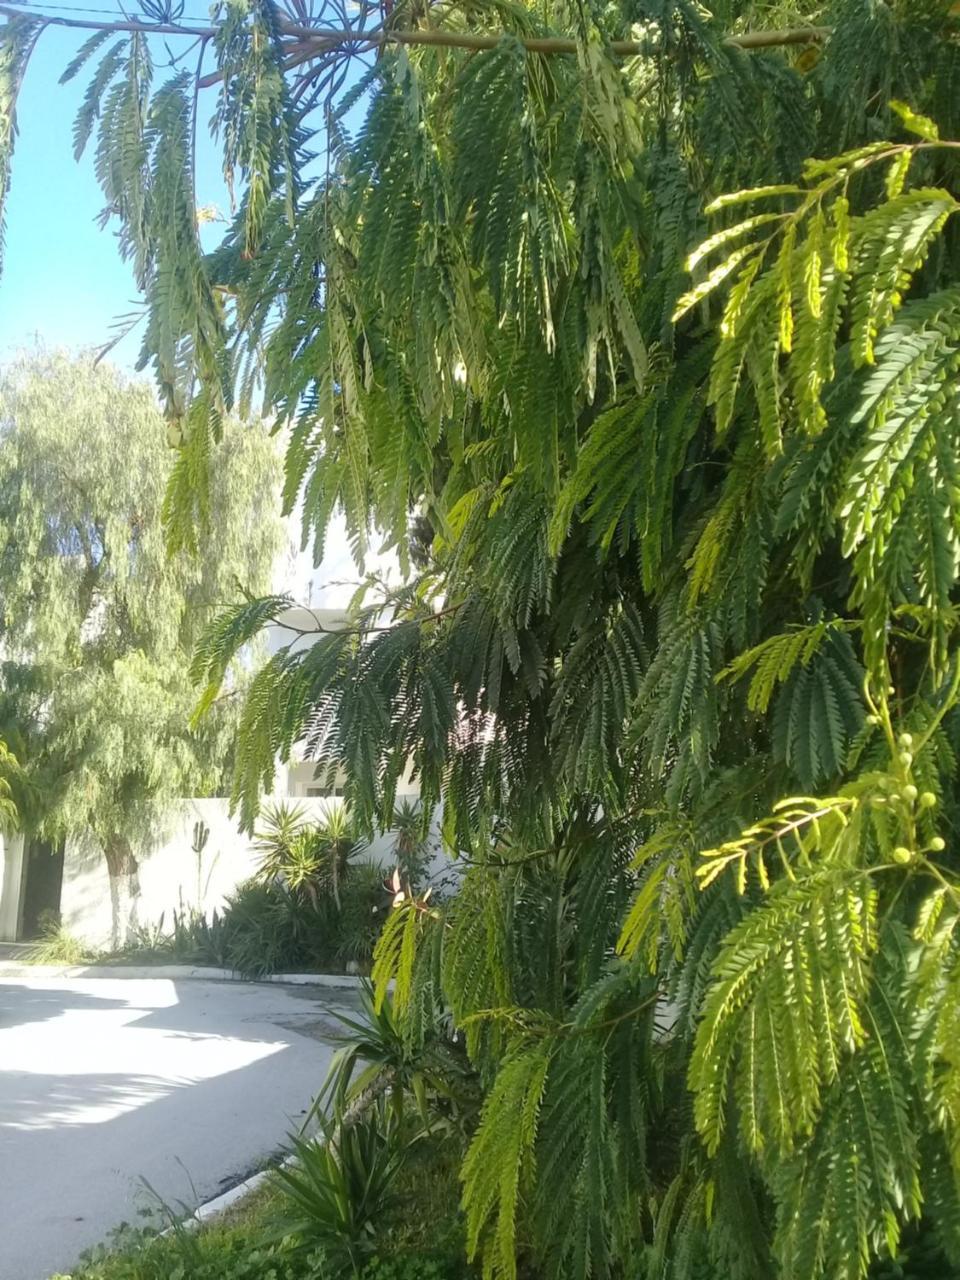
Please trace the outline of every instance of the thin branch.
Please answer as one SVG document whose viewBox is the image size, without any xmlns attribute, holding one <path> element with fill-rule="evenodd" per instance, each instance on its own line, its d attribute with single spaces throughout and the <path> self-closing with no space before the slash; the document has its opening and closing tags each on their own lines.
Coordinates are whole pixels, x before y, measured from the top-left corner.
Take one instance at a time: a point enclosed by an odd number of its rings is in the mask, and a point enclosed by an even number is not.
<svg viewBox="0 0 960 1280">
<path fill-rule="evenodd" d="M 281 21 L 280 27 L 284 34 L 295 37 L 297 42 L 314 43 L 321 46 L 316 56 L 338 45 L 352 45 L 357 53 L 392 44 L 487 50 L 496 48 L 506 33 L 480 34 L 441 29 L 421 30 L 362 30 L 354 28 L 328 28 L 305 26 Z M 176 23 L 152 23 L 130 20 L 109 22 L 49 15 L 29 6 L 18 7 L 0 3 L 0 13 L 13 17 L 35 14 L 44 24 L 95 31 L 138 32 L 149 35 L 167 35 L 209 39 L 216 35 L 217 26 L 201 27 Z M 811 26 L 749 33 L 725 37 L 726 45 L 746 50 L 815 43 L 827 39 L 832 28 Z M 514 36 L 527 51 L 548 55 L 576 54 L 580 45 L 573 39 L 553 36 L 535 37 Z M 612 55 L 628 57 L 650 52 L 649 43 L 630 40 L 608 42 L 606 48 Z M 211 77 L 205 77 L 203 83 L 212 83 Z"/>
<path fill-rule="evenodd" d="M 505 33 L 483 35 L 443 29 L 404 31 L 394 29 L 365 32 L 354 29 L 318 29 L 282 23 L 281 28 L 285 33 L 304 41 L 314 40 L 334 44 L 350 42 L 370 48 L 396 43 L 477 50 L 491 50 L 497 47 Z M 747 50 L 818 42 L 831 35 L 831 27 L 803 27 L 780 30 L 756 32 L 726 37 L 725 44 Z M 545 54 L 577 54 L 579 46 L 576 40 L 563 37 L 516 37 L 527 51 Z M 634 56 L 650 52 L 650 42 L 620 40 L 609 42 L 606 47 L 610 53 L 620 56 Z"/>
<path fill-rule="evenodd" d="M 725 44 L 747 50 L 814 43 L 826 40 L 832 33 L 832 28 L 825 26 L 812 26 L 778 30 L 749 32 L 739 36 L 726 37 Z"/>
<path fill-rule="evenodd" d="M 0 4 L 0 12 L 10 17 L 36 16 L 46 24 L 86 30 L 101 30 L 123 32 L 140 32 L 146 34 L 167 34 L 209 38 L 216 34 L 216 28 L 187 26 L 179 24 L 163 24 L 134 21 L 112 21 L 106 22 L 49 15 L 30 6 L 17 8 L 4 4 Z"/>
<path fill-rule="evenodd" d="M 403 617 L 394 622 L 383 624 L 348 623 L 344 626 L 325 626 L 317 612 L 308 606 L 296 605 L 289 606 L 290 609 L 300 609 L 310 614 L 318 624 L 314 627 L 304 628 L 290 622 L 280 620 L 280 615 L 270 620 L 269 625 L 273 625 L 301 637 L 325 634 L 352 634 L 362 636 L 369 634 L 395 630 L 401 625 L 412 622 L 420 626 L 439 621 L 458 612 L 464 606 L 462 602 L 423 616 Z M 384 609 L 390 607 L 384 604 Z"/>
</svg>

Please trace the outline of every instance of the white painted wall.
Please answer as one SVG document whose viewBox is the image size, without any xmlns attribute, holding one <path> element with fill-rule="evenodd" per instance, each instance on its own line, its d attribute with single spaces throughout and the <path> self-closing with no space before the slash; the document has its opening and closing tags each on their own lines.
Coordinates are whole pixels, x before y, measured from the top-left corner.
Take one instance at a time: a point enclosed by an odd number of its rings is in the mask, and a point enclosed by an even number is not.
<svg viewBox="0 0 960 1280">
<path fill-rule="evenodd" d="M 22 835 L 0 835 L 0 942 L 11 942 L 17 939 L 25 885 L 24 866 L 25 843 Z"/>
<path fill-rule="evenodd" d="M 165 930 L 171 930 L 174 911 L 197 909 L 209 916 L 237 886 L 253 874 L 257 861 L 250 838 L 238 831 L 225 799 L 196 799 L 183 801 L 171 817 L 165 837 L 149 850 L 137 849 L 139 892 L 124 892 L 119 907 L 121 942 L 133 927 L 155 927 L 163 917 Z M 65 851 L 61 906 L 62 925 L 67 932 L 95 947 L 104 948 L 113 944 L 114 905 L 111 901 L 111 884 L 101 850 L 68 840 Z M 364 855 L 365 860 L 392 866 L 392 837 L 388 834 L 375 841 Z M 309 817 L 319 820 L 332 801 L 283 797 L 287 803 L 299 805 Z M 194 823 L 201 819 L 211 831 L 199 863 L 192 848 Z M 451 866 L 436 837 L 433 841 L 436 850 L 431 872 L 440 874 Z"/>
</svg>

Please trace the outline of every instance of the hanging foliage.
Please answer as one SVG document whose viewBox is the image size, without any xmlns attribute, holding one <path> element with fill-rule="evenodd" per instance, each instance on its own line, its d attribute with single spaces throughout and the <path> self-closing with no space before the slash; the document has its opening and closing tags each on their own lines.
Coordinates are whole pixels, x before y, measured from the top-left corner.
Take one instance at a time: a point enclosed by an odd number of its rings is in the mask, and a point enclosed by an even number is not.
<svg viewBox="0 0 960 1280">
<path fill-rule="evenodd" d="M 919 1224 L 951 1268 L 960 1267 L 960 881 L 955 860 L 960 538 L 960 263 L 957 81 L 960 21 L 946 0 L 839 0 L 771 6 L 744 0 L 363 7 L 356 13 L 230 0 L 205 27 L 159 24 L 217 53 L 194 87 L 217 86 L 216 122 L 239 207 L 220 246 L 204 253 L 197 231 L 191 141 L 198 108 L 186 72 L 151 87 L 148 19 L 114 24 L 120 43 L 94 36 L 78 59 L 101 57 L 77 127 L 78 150 L 92 137 L 110 213 L 148 304 L 142 362 L 153 365 L 180 450 L 166 506 L 172 543 L 190 546 L 218 480 L 209 449 L 225 410 L 256 396 L 288 437 L 285 509 L 303 508 L 304 540 L 320 555 L 332 513 L 341 511 L 360 565 L 374 536 L 409 570 L 405 586 L 358 602 L 354 627 L 280 650 L 252 682 L 237 741 L 234 801 L 249 828 L 277 759 L 305 739 L 320 770 L 342 770 L 360 824 L 388 819 L 407 763 L 420 781 L 424 822 L 440 804 L 446 844 L 469 862 L 459 894 L 445 905 L 405 895 L 386 922 L 373 973 L 416 1043 L 450 1010 L 487 1092 L 462 1174 L 468 1241 L 488 1280 L 513 1280 L 523 1256 L 554 1278 L 861 1280 L 878 1259 L 898 1256 Z M 208 706 L 234 653 L 290 601 L 242 601 L 210 629 L 193 666 Z M 0 145 L 9 166 L 11 90 L 36 28 L 12 18 L 0 54 Z"/>
</svg>

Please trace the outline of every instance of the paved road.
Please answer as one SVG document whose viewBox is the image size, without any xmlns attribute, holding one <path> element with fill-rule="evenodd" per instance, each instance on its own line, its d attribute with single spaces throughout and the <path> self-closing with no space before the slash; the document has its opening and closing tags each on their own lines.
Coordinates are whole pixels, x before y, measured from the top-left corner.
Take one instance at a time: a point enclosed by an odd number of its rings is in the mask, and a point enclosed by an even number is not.
<svg viewBox="0 0 960 1280">
<path fill-rule="evenodd" d="M 321 1040 L 332 1024 L 323 1009 L 345 993 L 263 985 L 158 979 L 31 979 L 0 979 L 0 1280 L 41 1280 L 74 1264 L 80 1251 L 97 1242 L 122 1221 L 137 1221 L 137 1210 L 152 1203 L 143 1178 L 168 1202 L 194 1204 L 210 1198 L 279 1148 L 300 1119 L 326 1070 L 331 1051 Z"/>
</svg>

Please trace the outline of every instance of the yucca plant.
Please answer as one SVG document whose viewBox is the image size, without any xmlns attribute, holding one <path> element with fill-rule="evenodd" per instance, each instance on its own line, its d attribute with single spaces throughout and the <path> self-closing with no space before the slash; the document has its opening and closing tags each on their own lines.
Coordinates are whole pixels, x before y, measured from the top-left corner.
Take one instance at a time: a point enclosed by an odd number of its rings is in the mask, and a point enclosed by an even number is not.
<svg viewBox="0 0 960 1280">
<path fill-rule="evenodd" d="M 314 846 L 319 864 L 322 883 L 330 893 L 338 911 L 341 907 L 341 888 L 351 862 L 363 852 L 368 843 L 360 834 L 351 814 L 344 804 L 328 807 L 313 833 Z"/>
<path fill-rule="evenodd" d="M 394 833 L 393 844 L 393 854 L 402 884 L 419 889 L 431 857 L 429 834 L 424 829 L 424 809 L 418 801 L 404 798 L 394 806 L 390 822 L 390 830 Z"/>
<path fill-rule="evenodd" d="M 329 893 L 339 910 L 340 904 L 340 889 L 349 864 L 367 845 L 358 834 L 347 809 L 342 804 L 328 808 L 318 822 L 311 822 L 302 807 L 281 803 L 267 807 L 255 836 L 254 848 L 259 853 L 258 878 L 266 882 L 281 881 L 290 891 L 317 906 L 322 894 Z"/>
<path fill-rule="evenodd" d="M 281 880 L 295 890 L 312 884 L 318 875 L 319 865 L 311 837 L 311 828 L 303 808 L 282 803 L 266 806 L 254 836 L 253 848 L 259 857 L 257 872 L 258 878 L 265 882 Z"/>
<path fill-rule="evenodd" d="M 321 1133 L 315 1138 L 295 1137 L 291 1139 L 293 1160 L 273 1171 L 274 1185 L 284 1194 L 285 1208 L 280 1217 L 280 1229 L 285 1236 L 293 1236 L 305 1250 L 321 1248 L 330 1266 L 350 1267 L 355 1275 L 376 1247 L 378 1231 L 388 1210 L 398 1202 L 396 1180 L 407 1154 L 419 1135 L 403 1129 L 391 1110 L 377 1100 L 346 1125 L 340 1112 L 331 1118 L 320 1114 Z"/>
<path fill-rule="evenodd" d="M 398 1124 L 403 1122 L 408 1098 L 416 1104 L 421 1122 L 428 1131 L 453 1116 L 471 1113 L 476 1095 L 476 1077 L 460 1046 L 438 1027 L 437 1033 L 421 1043 L 412 1042 L 404 1023 L 396 1014 L 389 993 L 378 1002 L 369 983 L 364 982 L 361 993 L 361 1010 L 358 1016 L 335 1011 L 342 1030 L 331 1039 L 337 1046 L 325 1079 L 315 1099 L 311 1115 L 333 1109 L 336 1113 L 353 1111 L 382 1096 L 386 1098 Z"/>
</svg>

